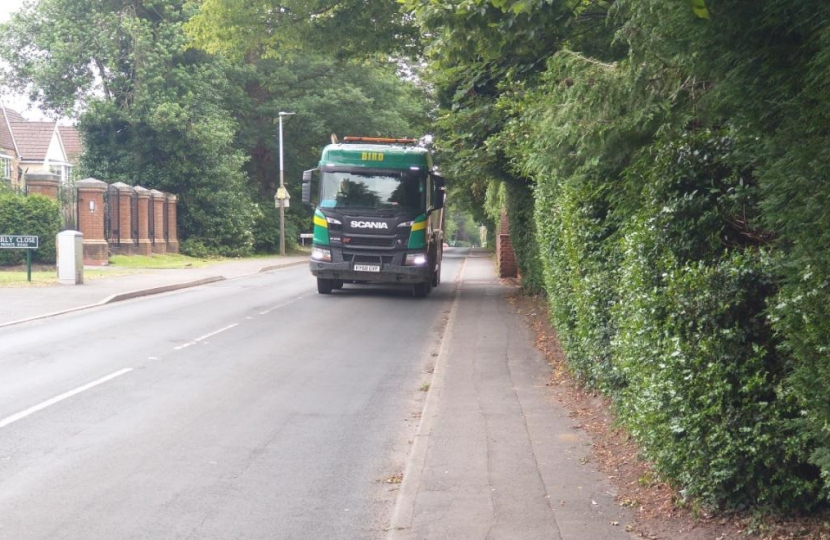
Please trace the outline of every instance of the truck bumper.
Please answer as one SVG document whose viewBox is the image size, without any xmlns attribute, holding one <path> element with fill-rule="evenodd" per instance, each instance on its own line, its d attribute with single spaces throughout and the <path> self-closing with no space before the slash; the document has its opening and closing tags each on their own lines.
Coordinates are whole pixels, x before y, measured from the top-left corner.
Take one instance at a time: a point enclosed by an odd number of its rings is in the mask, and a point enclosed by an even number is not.
<svg viewBox="0 0 830 540">
<path fill-rule="evenodd" d="M 413 284 L 420 283 L 430 280 L 432 276 L 428 266 L 404 266 L 389 264 L 381 265 L 381 272 L 374 272 L 354 271 L 352 263 L 348 262 L 330 263 L 315 261 L 310 261 L 310 267 L 311 273 L 318 278 L 348 281 L 357 281 L 371 283 L 390 283 Z"/>
</svg>

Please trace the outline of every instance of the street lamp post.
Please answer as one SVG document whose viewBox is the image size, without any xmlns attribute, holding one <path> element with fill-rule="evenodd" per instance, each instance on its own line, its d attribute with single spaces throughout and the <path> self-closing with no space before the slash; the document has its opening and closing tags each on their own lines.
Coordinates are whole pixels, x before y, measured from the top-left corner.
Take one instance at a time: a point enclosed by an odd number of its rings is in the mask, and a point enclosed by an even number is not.
<svg viewBox="0 0 830 540">
<path fill-rule="evenodd" d="M 283 196 L 278 199 L 280 223 L 280 255 L 285 257 L 285 238 L 284 231 L 285 209 L 284 167 L 283 164 L 283 117 L 292 115 L 296 113 L 279 112 L 279 194 Z"/>
</svg>

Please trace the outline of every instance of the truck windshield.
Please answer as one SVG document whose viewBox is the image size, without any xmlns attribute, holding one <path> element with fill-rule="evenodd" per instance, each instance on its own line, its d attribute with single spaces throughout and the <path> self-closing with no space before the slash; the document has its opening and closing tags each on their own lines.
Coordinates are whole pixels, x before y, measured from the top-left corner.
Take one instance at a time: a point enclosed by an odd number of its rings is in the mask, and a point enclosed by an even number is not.
<svg viewBox="0 0 830 540">
<path fill-rule="evenodd" d="M 426 174 L 421 171 L 351 171 L 347 172 L 333 171 L 323 171 L 321 179 L 321 208 L 348 209 L 390 212 L 396 214 L 423 212 L 426 205 Z"/>
</svg>

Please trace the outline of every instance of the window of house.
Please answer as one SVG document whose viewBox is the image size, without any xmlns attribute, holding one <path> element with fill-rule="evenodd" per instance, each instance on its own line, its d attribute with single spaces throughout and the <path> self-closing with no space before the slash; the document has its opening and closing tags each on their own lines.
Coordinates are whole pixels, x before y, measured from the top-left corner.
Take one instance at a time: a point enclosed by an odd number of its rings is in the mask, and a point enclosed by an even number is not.
<svg viewBox="0 0 830 540">
<path fill-rule="evenodd" d="M 56 175 L 60 177 L 61 182 L 63 183 L 67 182 L 68 178 L 69 167 L 64 165 L 50 165 L 49 169 L 51 173 Z"/>
<path fill-rule="evenodd" d="M 9 180 L 11 179 L 12 165 L 11 157 L 0 155 L 0 179 Z"/>
</svg>

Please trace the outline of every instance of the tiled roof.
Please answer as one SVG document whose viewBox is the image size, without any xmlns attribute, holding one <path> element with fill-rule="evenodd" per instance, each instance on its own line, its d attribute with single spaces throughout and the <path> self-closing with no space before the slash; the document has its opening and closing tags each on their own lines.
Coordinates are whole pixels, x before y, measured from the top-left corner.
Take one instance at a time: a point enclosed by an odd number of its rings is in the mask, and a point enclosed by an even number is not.
<svg viewBox="0 0 830 540">
<path fill-rule="evenodd" d="M 0 148 L 6 149 L 8 151 L 14 152 L 15 150 L 14 140 L 7 124 L 7 117 L 10 122 L 14 118 L 20 117 L 22 119 L 18 113 L 6 108 L 0 104 Z"/>
<path fill-rule="evenodd" d="M 24 121 L 22 122 L 11 122 L 11 126 L 22 160 L 33 161 L 44 161 L 54 132 L 55 122 L 32 122 Z"/>
<path fill-rule="evenodd" d="M 3 107 L 8 118 L 9 122 L 26 122 L 25 118 L 18 112 L 8 108 Z"/>
<path fill-rule="evenodd" d="M 77 164 L 78 159 L 83 150 L 80 134 L 76 128 L 72 126 L 58 126 L 61 137 L 68 160 L 70 163 Z"/>
</svg>

